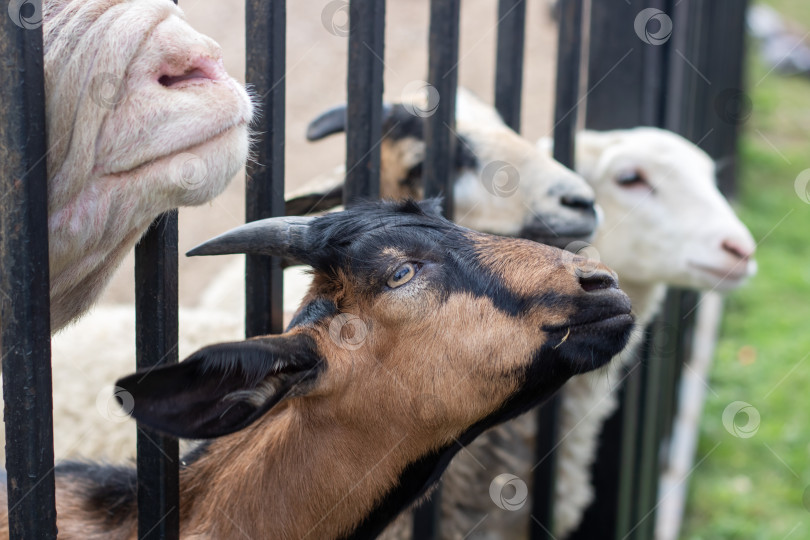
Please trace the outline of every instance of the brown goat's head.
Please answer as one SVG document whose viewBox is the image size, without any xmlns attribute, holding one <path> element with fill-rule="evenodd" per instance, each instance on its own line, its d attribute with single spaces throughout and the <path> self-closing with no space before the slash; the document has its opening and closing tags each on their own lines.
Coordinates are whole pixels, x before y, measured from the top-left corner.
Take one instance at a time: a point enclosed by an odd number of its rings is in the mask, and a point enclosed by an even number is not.
<svg viewBox="0 0 810 540">
<path fill-rule="evenodd" d="M 574 374 L 600 367 L 625 346 L 632 324 L 629 299 L 617 286 L 615 275 L 607 268 L 554 248 L 524 240 L 490 236 L 454 225 L 437 214 L 434 200 L 424 203 L 376 203 L 317 218 L 273 218 L 248 224 L 207 242 L 189 254 L 200 255 L 248 252 L 281 256 L 314 267 L 314 284 L 285 334 L 205 347 L 180 364 L 125 378 L 117 384 L 134 395 L 133 417 L 146 424 L 182 437 L 201 438 L 217 437 L 242 429 L 270 411 L 298 410 L 307 421 L 367 434 L 396 432 L 408 436 L 405 466 L 425 458 L 431 464 L 417 473 L 420 484 L 407 493 L 389 494 L 393 506 L 422 492 L 446 464 L 443 458 L 455 451 L 454 441 L 468 441 L 489 426 L 515 416 L 549 396 Z"/>
<path fill-rule="evenodd" d="M 253 108 L 247 93 L 224 70 L 219 46 L 213 40 L 194 31 L 185 21 L 182 12 L 169 0 L 44 0 L 44 35 L 47 123 L 49 141 L 48 168 L 52 326 L 57 329 L 89 307 L 124 254 L 132 247 L 151 221 L 161 213 L 180 206 L 201 204 L 218 195 L 244 164 L 248 154 L 248 127 Z"/>
</svg>

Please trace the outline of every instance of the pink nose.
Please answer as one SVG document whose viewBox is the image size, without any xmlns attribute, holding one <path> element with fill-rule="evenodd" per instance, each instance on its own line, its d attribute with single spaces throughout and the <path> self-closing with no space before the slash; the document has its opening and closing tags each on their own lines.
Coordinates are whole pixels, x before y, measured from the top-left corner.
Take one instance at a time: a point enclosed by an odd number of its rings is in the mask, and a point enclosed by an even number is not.
<svg viewBox="0 0 810 540">
<path fill-rule="evenodd" d="M 733 256 L 743 261 L 748 261 L 753 256 L 755 249 L 754 247 L 746 247 L 735 241 L 726 239 L 722 243 L 722 249 Z"/>
</svg>

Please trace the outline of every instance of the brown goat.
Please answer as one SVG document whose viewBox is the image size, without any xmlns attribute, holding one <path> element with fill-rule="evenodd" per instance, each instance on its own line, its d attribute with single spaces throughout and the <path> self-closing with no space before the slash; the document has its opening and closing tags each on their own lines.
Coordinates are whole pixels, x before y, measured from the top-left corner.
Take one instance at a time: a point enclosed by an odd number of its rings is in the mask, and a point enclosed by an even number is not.
<svg viewBox="0 0 810 540">
<path fill-rule="evenodd" d="M 628 297 L 618 289 L 615 275 L 605 267 L 554 248 L 523 240 L 490 236 L 454 225 L 437 214 L 435 201 L 371 204 L 316 218 L 274 218 L 244 225 L 196 248 L 190 254 L 259 253 L 276 255 L 314 267 L 315 282 L 285 334 L 205 347 L 181 363 L 131 375 L 117 382 L 134 400 L 132 415 L 147 426 L 181 437 L 213 439 L 185 458 L 181 472 L 181 536 L 188 539 L 259 538 L 374 538 L 397 514 L 428 492 L 455 453 L 488 427 L 513 417 L 548 397 L 573 375 L 602 366 L 625 345 L 633 324 Z M 136 537 L 136 479 L 134 469 L 70 462 L 57 467 L 57 498 L 60 538 L 131 539 Z"/>
</svg>

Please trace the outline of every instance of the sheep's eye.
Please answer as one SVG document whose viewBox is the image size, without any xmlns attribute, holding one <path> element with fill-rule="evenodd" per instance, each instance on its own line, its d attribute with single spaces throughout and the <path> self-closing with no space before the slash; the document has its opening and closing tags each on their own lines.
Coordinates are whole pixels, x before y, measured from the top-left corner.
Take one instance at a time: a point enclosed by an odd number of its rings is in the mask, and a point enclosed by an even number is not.
<svg viewBox="0 0 810 540">
<path fill-rule="evenodd" d="M 397 288 L 409 282 L 416 274 L 418 268 L 416 264 L 409 262 L 399 267 L 389 279 L 388 278 L 387 285 L 391 288 Z"/>
<path fill-rule="evenodd" d="M 636 187 L 649 186 L 647 181 L 643 174 L 640 171 L 635 170 L 631 171 L 627 171 L 619 174 L 616 178 L 616 182 L 623 188 L 632 188 Z"/>
</svg>

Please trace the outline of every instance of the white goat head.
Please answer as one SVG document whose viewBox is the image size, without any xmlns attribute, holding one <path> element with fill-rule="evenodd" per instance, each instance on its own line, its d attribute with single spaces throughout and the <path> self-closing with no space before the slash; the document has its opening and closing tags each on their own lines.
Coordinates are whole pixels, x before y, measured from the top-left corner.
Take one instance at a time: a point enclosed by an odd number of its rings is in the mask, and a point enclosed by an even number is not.
<svg viewBox="0 0 810 540">
<path fill-rule="evenodd" d="M 574 240 L 591 237 L 597 222 L 592 190 L 582 178 L 552 159 L 506 125 L 495 110 L 464 89 L 458 89 L 456 106 L 456 149 L 454 186 L 455 220 L 463 226 L 490 233 L 524 238 L 562 247 Z M 427 106 L 419 101 L 422 96 L 411 102 L 385 105 L 381 147 L 381 197 L 391 199 L 422 198 L 424 194 L 422 169 L 425 153 L 423 134 Z M 288 201 L 287 213 L 293 215 L 327 209 L 342 204 L 342 178 L 309 191 L 305 186 L 302 194 Z M 325 112 L 310 124 L 307 134 L 308 140 L 315 140 L 346 130 L 346 106 L 339 106 Z"/>
<path fill-rule="evenodd" d="M 185 21 L 181 10 L 168 0 L 46 0 L 44 4 L 44 39 L 48 137 L 49 215 L 52 329 L 58 329 L 87 309 L 103 288 L 114 269 L 155 217 L 173 207 L 202 204 L 220 193 L 246 160 L 248 149 L 248 126 L 253 108 L 245 90 L 225 73 L 218 44 L 193 30 Z"/>
<path fill-rule="evenodd" d="M 655 127 L 602 132 L 584 131 L 577 136 L 576 168 L 595 190 L 598 203 L 604 210 L 604 222 L 597 231 L 594 243 L 603 261 L 617 271 L 622 279 L 641 284 L 663 283 L 691 288 L 726 290 L 736 287 L 757 271 L 754 259 L 755 243 L 749 231 L 738 219 L 726 200 L 716 187 L 715 164 L 706 153 L 679 135 Z"/>
</svg>

